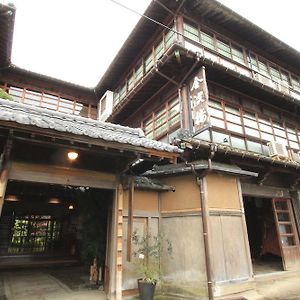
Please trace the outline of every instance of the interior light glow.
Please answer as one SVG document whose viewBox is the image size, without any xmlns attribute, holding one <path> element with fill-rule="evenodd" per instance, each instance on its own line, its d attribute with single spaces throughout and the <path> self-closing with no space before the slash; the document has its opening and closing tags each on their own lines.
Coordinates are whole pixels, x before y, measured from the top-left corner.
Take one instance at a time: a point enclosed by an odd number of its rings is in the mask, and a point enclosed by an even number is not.
<svg viewBox="0 0 300 300">
<path fill-rule="evenodd" d="M 4 200 L 7 201 L 11 202 L 15 202 L 19 201 L 18 197 L 15 195 L 7 195 Z"/>
<path fill-rule="evenodd" d="M 69 151 L 71 152 L 67 152 L 69 153 L 67 154 L 69 159 L 72 160 L 76 160 L 78 157 L 79 156 L 77 152 L 73 151 Z"/>
<path fill-rule="evenodd" d="M 61 203 L 59 199 L 57 198 L 50 198 L 48 202 L 48 203 L 53 204 L 60 204 Z"/>
<path fill-rule="evenodd" d="M 74 208 L 74 206 L 72 204 L 68 206 L 69 211 L 70 210 L 73 210 Z"/>
</svg>

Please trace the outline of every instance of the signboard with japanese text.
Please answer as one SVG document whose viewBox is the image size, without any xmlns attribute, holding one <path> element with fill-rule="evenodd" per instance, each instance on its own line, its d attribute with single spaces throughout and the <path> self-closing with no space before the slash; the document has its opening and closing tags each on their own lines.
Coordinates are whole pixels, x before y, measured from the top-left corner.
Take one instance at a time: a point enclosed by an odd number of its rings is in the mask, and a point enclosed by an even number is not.
<svg viewBox="0 0 300 300">
<path fill-rule="evenodd" d="M 202 67 L 198 74 L 193 78 L 190 89 L 191 103 L 192 115 L 194 131 L 194 135 L 210 127 L 210 118 L 208 108 L 208 90 L 206 80 L 205 69 L 206 68 Z"/>
</svg>

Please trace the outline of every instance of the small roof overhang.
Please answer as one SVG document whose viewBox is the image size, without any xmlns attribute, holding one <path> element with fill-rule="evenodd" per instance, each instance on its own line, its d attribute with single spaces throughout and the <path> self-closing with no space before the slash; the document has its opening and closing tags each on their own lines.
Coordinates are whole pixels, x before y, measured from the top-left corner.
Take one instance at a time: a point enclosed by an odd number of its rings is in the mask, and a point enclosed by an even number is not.
<svg viewBox="0 0 300 300">
<path fill-rule="evenodd" d="M 175 165 L 154 166 L 152 170 L 146 172 L 142 175 L 149 176 L 159 176 L 172 175 L 192 172 L 192 167 L 196 171 L 208 170 L 208 161 L 201 160 L 199 161 L 194 161 L 190 163 L 179 163 Z M 223 173 L 236 176 L 244 176 L 257 177 L 258 173 L 248 171 L 244 170 L 239 167 L 235 165 L 231 165 L 217 162 L 212 162 L 212 166 L 211 170 L 214 172 Z"/>
<path fill-rule="evenodd" d="M 143 131 L 139 128 L 132 128 L 114 124 L 66 114 L 43 108 L 35 107 L 7 100 L 0 99 L 0 126 L 11 129 L 15 129 L 34 133 L 45 134 L 47 133 L 54 137 L 66 137 L 77 141 L 81 140 L 88 141 L 89 144 L 101 145 L 113 149 L 118 149 L 121 151 L 130 151 L 139 154 L 144 154 L 148 156 L 154 156 L 168 159 L 175 162 L 177 158 L 183 151 L 176 146 L 146 138 Z"/>
</svg>

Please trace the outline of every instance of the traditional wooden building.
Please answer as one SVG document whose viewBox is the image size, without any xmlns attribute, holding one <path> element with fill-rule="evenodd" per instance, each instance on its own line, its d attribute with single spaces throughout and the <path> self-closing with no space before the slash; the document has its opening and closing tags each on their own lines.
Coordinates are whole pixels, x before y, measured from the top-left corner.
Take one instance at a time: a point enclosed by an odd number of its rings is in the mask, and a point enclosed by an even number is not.
<svg viewBox="0 0 300 300">
<path fill-rule="evenodd" d="M 46 266 L 61 266 L 84 261 L 91 264 L 95 256 L 101 270 L 100 277 L 103 281 L 105 293 L 109 299 L 122 299 L 122 286 L 123 250 L 122 246 L 124 205 L 131 201 L 134 189 L 136 202 L 141 206 L 154 205 L 153 191 L 169 192 L 173 188 L 154 180 L 132 176 L 131 167 L 139 160 L 149 161 L 150 167 L 153 162 L 175 163 L 182 150 L 174 146 L 147 138 L 141 129 L 98 121 L 97 100 L 93 90 L 22 69 L 13 65 L 10 60 L 15 7 L 0 4 L 0 147 L 1 151 L 0 162 L 0 271 L 8 268 Z M 144 200 L 145 190 L 149 191 Z"/>
<path fill-rule="evenodd" d="M 165 278 L 164 293 L 198 298 L 207 295 L 211 298 L 253 288 L 261 273 L 278 272 L 279 276 L 300 268 L 299 227 L 299 204 L 300 130 L 299 117 L 300 95 L 300 55 L 297 51 L 216 1 L 210 0 L 180 1 L 159 0 L 152 2 L 108 69 L 95 90 L 100 102 L 100 118 L 116 123 L 142 128 L 148 137 L 180 146 L 185 151 L 182 163 L 175 166 L 156 166 L 146 176 L 158 178 L 164 183 L 175 187 L 175 192 L 160 195 L 159 207 L 154 210 L 159 218 L 159 229 L 172 238 L 176 260 L 163 260 Z M 130 263 L 126 263 L 123 273 L 123 290 L 135 289 Z M 134 208 L 133 226 L 148 228 L 141 223 L 138 214 L 139 208 Z"/>
<path fill-rule="evenodd" d="M 0 43 L 0 85 L 15 101 L 1 100 L 0 124 L 1 128 L 2 165 L 1 200 L 4 204 L 1 223 L 16 211 L 23 215 L 26 201 L 14 201 L 47 187 L 47 201 L 60 199 L 65 210 L 56 210 L 45 204 L 38 215 L 66 216 L 71 229 L 72 220 L 68 208 L 84 195 L 109 199 L 106 205 L 109 237 L 106 246 L 106 290 L 111 299 L 136 295 L 136 274 L 133 267 L 131 236 L 134 229 L 140 232 L 163 232 L 173 242 L 173 258 L 162 257 L 164 280 L 159 292 L 173 298 L 187 296 L 192 299 L 209 299 L 255 288 L 256 280 L 268 277 L 267 273 L 278 276 L 288 276 L 289 271 L 300 271 L 299 233 L 300 219 L 299 202 L 300 132 L 299 115 L 300 93 L 300 53 L 214 0 L 177 1 L 158 0 L 152 2 L 139 22 L 94 90 L 23 70 L 11 64 L 10 57 L 12 31 L 15 9 L 0 5 L 0 28 L 2 43 Z M 63 158 L 69 150 L 79 151 L 80 161 L 71 163 Z M 72 229 L 66 231 L 65 238 L 72 242 Z M 131 174 L 144 174 L 134 180 L 127 173 L 129 167 Z M 33 208 L 42 199 L 37 196 L 30 204 Z M 178 164 L 172 166 L 166 161 L 175 162 L 181 152 Z M 123 125 L 108 124 L 101 121 L 107 121 Z M 7 251 L 11 248 L 1 245 Z"/>
</svg>

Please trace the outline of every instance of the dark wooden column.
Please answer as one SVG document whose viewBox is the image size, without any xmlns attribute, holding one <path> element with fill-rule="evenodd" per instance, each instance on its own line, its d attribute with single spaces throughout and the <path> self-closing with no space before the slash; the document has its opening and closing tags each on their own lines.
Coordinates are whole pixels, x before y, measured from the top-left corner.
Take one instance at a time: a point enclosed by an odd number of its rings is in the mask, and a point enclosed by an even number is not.
<svg viewBox="0 0 300 300">
<path fill-rule="evenodd" d="M 190 107 L 188 91 L 188 87 L 185 85 L 181 87 L 178 92 L 179 92 L 179 96 L 181 101 L 182 111 L 182 128 L 187 130 L 191 130 L 192 129 L 191 120 Z"/>
</svg>

